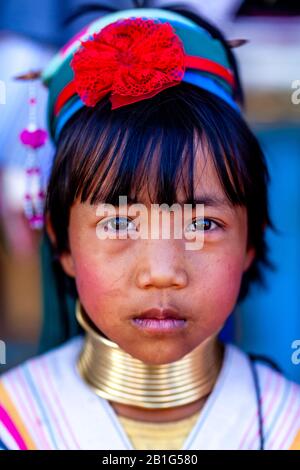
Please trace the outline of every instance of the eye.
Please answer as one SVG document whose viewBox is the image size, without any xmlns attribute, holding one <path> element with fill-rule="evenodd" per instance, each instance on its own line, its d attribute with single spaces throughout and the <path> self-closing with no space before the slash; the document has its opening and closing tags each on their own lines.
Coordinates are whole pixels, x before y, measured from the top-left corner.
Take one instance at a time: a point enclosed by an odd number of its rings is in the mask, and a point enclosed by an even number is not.
<svg viewBox="0 0 300 470">
<path fill-rule="evenodd" d="M 219 224 L 211 219 L 207 218 L 199 218 L 201 219 L 196 219 L 192 221 L 192 222 L 188 227 L 187 231 L 212 231 L 221 226 Z"/>
<path fill-rule="evenodd" d="M 118 217 L 111 217 L 110 219 L 106 219 L 102 221 L 97 224 L 97 230 L 101 229 L 105 232 L 109 232 L 110 231 L 115 233 L 126 232 L 130 230 L 136 230 L 137 228 L 133 220 L 132 220 L 127 217 L 122 217 L 116 216 Z"/>
</svg>

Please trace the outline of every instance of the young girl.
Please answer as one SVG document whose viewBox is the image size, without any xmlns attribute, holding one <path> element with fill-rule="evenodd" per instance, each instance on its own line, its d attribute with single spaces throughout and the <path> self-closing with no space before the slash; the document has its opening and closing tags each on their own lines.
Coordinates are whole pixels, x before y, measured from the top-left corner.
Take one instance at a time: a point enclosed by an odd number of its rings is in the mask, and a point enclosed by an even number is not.
<svg viewBox="0 0 300 470">
<path fill-rule="evenodd" d="M 268 265 L 265 229 L 272 226 L 268 212 L 267 191 L 268 173 L 260 146 L 242 117 L 242 92 L 231 46 L 216 29 L 191 12 L 149 8 L 118 11 L 100 18 L 88 26 L 60 51 L 42 77 L 49 90 L 49 128 L 57 149 L 49 182 L 45 209 L 47 233 L 67 280 L 76 287 L 76 318 L 84 331 L 48 352 L 28 361 L 2 376 L 0 388 L 1 447 L 14 449 L 300 449 L 300 391 L 297 385 L 288 381 L 272 367 L 247 355 L 232 344 L 222 344 L 217 335 L 237 303 L 245 297 L 252 282 L 262 281 L 262 266 Z"/>
</svg>

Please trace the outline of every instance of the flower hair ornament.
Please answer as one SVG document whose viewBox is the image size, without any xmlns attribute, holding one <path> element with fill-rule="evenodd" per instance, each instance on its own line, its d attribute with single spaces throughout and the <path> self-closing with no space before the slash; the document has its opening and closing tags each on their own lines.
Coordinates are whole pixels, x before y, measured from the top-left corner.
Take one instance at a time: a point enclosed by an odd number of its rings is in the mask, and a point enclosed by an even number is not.
<svg viewBox="0 0 300 470">
<path fill-rule="evenodd" d="M 58 142 L 62 129 L 71 117 L 84 106 L 93 107 L 106 96 L 109 96 L 112 111 L 145 99 L 149 99 L 167 88 L 186 82 L 207 90 L 216 95 L 238 112 L 240 108 L 234 97 L 236 86 L 234 73 L 230 65 L 225 47 L 219 39 L 212 37 L 207 30 L 181 14 L 158 8 L 136 8 L 113 12 L 99 18 L 88 25 L 66 44 L 55 56 L 40 76 L 42 82 L 48 89 L 47 121 L 49 134 L 55 145 Z M 28 150 L 27 169 L 29 179 L 39 172 L 33 157 L 36 149 L 44 144 L 46 137 L 45 131 L 37 128 L 33 117 L 21 136 L 21 140 Z M 41 205 L 44 195 L 38 184 L 38 193 L 34 210 L 32 193 L 27 191 L 25 208 L 32 225 L 40 226 L 41 218 Z M 237 47 L 245 43 L 245 40 L 237 39 L 228 42 L 229 47 Z M 29 97 L 29 106 L 35 106 L 36 102 L 35 97 Z"/>
</svg>

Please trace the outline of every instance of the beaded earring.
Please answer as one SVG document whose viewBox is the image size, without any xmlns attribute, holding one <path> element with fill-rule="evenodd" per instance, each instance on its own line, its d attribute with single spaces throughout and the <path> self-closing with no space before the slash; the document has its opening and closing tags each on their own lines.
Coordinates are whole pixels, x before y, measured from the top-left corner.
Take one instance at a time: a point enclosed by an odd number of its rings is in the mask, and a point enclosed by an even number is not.
<svg viewBox="0 0 300 470">
<path fill-rule="evenodd" d="M 44 224 L 44 215 L 43 217 L 45 194 L 42 181 L 41 168 L 39 161 L 39 149 L 44 146 L 48 138 L 47 130 L 38 127 L 37 110 L 37 81 L 40 76 L 40 72 L 36 72 L 31 72 L 15 77 L 16 79 L 28 81 L 28 123 L 26 128 L 22 130 L 19 136 L 21 142 L 26 148 L 25 170 L 26 172 L 26 187 L 24 197 L 24 213 L 29 222 L 30 227 L 37 230 L 42 228 Z"/>
</svg>

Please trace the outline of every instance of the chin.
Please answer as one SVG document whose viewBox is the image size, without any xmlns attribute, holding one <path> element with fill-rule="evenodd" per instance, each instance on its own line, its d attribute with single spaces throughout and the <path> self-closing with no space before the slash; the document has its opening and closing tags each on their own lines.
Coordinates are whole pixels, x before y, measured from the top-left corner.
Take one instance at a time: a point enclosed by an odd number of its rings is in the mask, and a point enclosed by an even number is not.
<svg viewBox="0 0 300 470">
<path fill-rule="evenodd" d="M 175 351 L 171 352 L 161 352 L 158 354 L 153 354 L 153 352 L 148 354 L 145 353 L 145 351 L 140 353 L 138 352 L 129 352 L 129 354 L 133 357 L 139 360 L 148 365 L 162 365 L 171 363 L 180 360 L 185 354 L 186 353 L 182 353 L 180 354 L 177 349 L 176 353 Z"/>
</svg>

